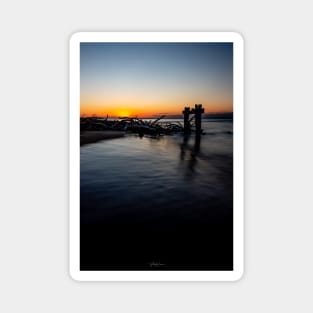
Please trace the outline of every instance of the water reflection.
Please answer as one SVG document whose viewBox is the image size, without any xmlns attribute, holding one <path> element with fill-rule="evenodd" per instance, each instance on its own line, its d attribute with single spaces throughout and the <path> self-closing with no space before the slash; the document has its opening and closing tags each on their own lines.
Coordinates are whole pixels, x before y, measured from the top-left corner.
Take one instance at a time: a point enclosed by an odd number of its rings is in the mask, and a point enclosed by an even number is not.
<svg viewBox="0 0 313 313">
<path fill-rule="evenodd" d="M 195 170 L 198 162 L 198 154 L 200 153 L 201 135 L 202 134 L 196 134 L 194 137 L 194 145 L 190 147 L 189 143 L 191 136 L 190 134 L 185 134 L 183 138 L 183 141 L 180 145 L 180 159 L 183 163 L 187 161 L 187 166 L 188 172 L 186 173 L 189 178 L 195 174 Z"/>
</svg>

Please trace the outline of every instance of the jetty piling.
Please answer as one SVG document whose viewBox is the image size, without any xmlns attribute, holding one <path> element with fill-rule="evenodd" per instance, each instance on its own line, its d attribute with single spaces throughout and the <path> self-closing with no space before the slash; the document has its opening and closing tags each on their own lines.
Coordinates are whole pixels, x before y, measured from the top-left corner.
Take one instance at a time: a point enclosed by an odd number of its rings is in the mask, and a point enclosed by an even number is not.
<svg viewBox="0 0 313 313">
<path fill-rule="evenodd" d="M 191 112 L 190 107 L 185 107 L 184 111 L 182 112 L 184 115 L 184 132 L 185 134 L 189 134 L 191 131 L 189 116 Z"/>
<path fill-rule="evenodd" d="M 200 135 L 202 133 L 201 124 L 201 114 L 204 113 L 204 108 L 202 108 L 202 104 L 195 104 L 195 107 L 191 110 L 190 111 L 190 107 L 185 107 L 184 111 L 182 112 L 184 116 L 184 132 L 185 134 L 189 134 L 191 131 L 190 119 L 189 118 L 190 114 L 194 114 L 195 118 L 195 121 L 196 135 Z"/>
<path fill-rule="evenodd" d="M 201 124 L 201 114 L 204 113 L 204 108 L 202 108 L 202 104 L 195 104 L 195 108 L 192 109 L 191 113 L 195 114 L 195 119 L 196 135 L 200 135 L 202 133 Z"/>
</svg>

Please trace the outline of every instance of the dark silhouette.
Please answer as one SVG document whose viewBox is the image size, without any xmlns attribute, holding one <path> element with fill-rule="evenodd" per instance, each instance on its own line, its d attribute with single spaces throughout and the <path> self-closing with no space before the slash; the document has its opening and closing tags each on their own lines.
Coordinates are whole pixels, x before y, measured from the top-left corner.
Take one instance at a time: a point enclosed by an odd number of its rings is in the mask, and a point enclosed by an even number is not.
<svg viewBox="0 0 313 313">
<path fill-rule="evenodd" d="M 201 124 L 201 114 L 204 113 L 204 109 L 202 108 L 202 104 L 195 104 L 195 108 L 190 112 L 195 114 L 195 120 L 196 134 L 200 135 L 202 133 Z"/>
<path fill-rule="evenodd" d="M 191 119 L 189 119 L 190 114 L 194 114 L 195 116 L 195 124 L 196 134 L 200 134 L 202 133 L 201 122 L 201 114 L 204 113 L 204 109 L 202 108 L 202 104 L 195 104 L 195 109 L 194 107 L 191 111 L 190 108 L 191 107 L 185 107 L 184 111 L 182 112 L 184 115 L 184 132 L 185 134 L 189 134 L 191 131 Z"/>
<path fill-rule="evenodd" d="M 182 112 L 184 115 L 184 132 L 185 134 L 189 134 L 191 131 L 189 116 L 191 112 L 190 107 L 185 107 L 184 111 Z"/>
</svg>

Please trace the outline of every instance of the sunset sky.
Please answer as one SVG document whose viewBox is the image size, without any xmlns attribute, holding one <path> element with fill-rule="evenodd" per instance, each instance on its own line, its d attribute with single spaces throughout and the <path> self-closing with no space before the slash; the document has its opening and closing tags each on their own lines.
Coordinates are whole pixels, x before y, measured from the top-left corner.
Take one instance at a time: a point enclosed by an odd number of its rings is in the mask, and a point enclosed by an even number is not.
<svg viewBox="0 0 313 313">
<path fill-rule="evenodd" d="M 81 43 L 80 71 L 81 75 L 81 115 L 122 116 L 131 116 L 146 117 L 164 114 L 180 114 L 185 106 L 193 107 L 196 103 L 204 105 L 205 113 L 222 112 L 233 112 L 233 43 Z"/>
</svg>

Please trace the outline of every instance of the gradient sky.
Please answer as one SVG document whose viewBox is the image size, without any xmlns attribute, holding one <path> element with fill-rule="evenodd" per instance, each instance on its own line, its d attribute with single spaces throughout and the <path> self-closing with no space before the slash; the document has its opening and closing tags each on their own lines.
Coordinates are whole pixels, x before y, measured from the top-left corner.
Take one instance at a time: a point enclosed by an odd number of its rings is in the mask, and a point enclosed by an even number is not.
<svg viewBox="0 0 313 313">
<path fill-rule="evenodd" d="M 185 106 L 193 107 L 197 102 L 205 107 L 205 113 L 216 112 L 232 112 L 233 108 L 233 43 L 81 43 L 80 71 L 81 75 L 81 115 L 89 115 L 130 116 L 149 116 L 163 114 L 180 114 Z"/>
</svg>

